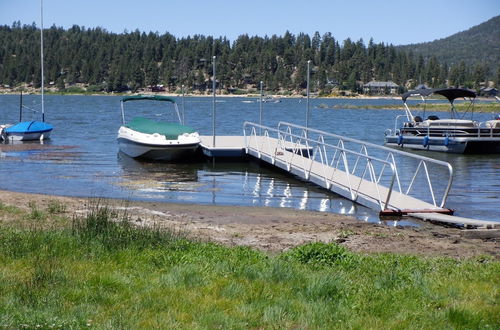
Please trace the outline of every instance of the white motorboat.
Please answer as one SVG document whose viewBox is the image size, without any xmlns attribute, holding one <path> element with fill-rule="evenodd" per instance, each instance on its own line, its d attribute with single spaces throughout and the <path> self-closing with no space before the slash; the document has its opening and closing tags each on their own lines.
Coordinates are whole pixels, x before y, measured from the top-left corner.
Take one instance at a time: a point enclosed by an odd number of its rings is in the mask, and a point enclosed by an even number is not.
<svg viewBox="0 0 500 330">
<path fill-rule="evenodd" d="M 444 89 L 425 89 L 410 91 L 402 95 L 405 113 L 396 117 L 394 130 L 388 128 L 385 132 L 385 144 L 389 146 L 413 149 L 457 153 L 481 153 L 485 154 L 500 153 L 500 118 L 495 119 L 484 122 L 473 121 L 473 110 L 476 93 L 470 90 L 455 88 L 446 88 Z M 407 103 L 407 99 L 411 96 L 420 96 L 423 100 L 433 94 L 444 96 L 451 103 L 450 118 L 446 119 L 441 119 L 436 116 L 428 116 L 425 120 L 425 108 L 422 116 L 414 116 Z M 458 98 L 464 98 L 470 101 L 469 109 L 462 114 L 458 113 L 454 106 L 454 101 Z M 398 118 L 406 116 L 406 120 L 401 125 Z M 470 119 L 464 119 L 466 113 L 470 113 Z"/>
<path fill-rule="evenodd" d="M 188 160 L 195 154 L 200 142 L 199 134 L 191 127 L 183 125 L 177 105 L 173 98 L 156 95 L 139 95 L 123 97 L 121 101 L 122 125 L 119 129 L 117 137 L 120 151 L 133 158 L 140 158 L 152 160 L 169 161 L 183 161 Z M 124 103 L 131 101 L 148 101 L 146 100 L 165 102 L 173 104 L 174 109 L 178 122 L 157 121 L 141 117 L 136 117 L 126 124 L 125 120 Z"/>
</svg>

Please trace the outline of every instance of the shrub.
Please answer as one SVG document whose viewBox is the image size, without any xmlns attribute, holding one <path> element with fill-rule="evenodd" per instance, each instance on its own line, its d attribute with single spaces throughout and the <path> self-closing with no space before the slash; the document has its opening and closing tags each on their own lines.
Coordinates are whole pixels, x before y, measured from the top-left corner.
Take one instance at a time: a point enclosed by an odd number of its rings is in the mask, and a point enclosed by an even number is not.
<svg viewBox="0 0 500 330">
<path fill-rule="evenodd" d="M 307 264 L 319 266 L 332 266 L 341 263 L 347 265 L 354 261 L 354 255 L 349 252 L 346 248 L 340 245 L 333 243 L 328 244 L 320 242 L 315 242 L 303 245 L 302 245 L 289 250 L 280 256 L 285 260 L 295 261 L 303 264 Z"/>
</svg>

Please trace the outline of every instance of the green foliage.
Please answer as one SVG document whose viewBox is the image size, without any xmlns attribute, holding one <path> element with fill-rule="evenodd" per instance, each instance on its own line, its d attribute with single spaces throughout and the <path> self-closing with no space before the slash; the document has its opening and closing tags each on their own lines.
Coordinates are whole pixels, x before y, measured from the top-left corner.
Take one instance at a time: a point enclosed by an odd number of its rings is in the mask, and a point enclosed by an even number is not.
<svg viewBox="0 0 500 330">
<path fill-rule="evenodd" d="M 0 227 L 0 328 L 164 328 L 259 328 L 419 328 L 493 328 L 499 325 L 497 288 L 499 284 L 500 263 L 493 258 L 486 257 L 464 260 L 396 255 L 392 254 L 364 255 L 355 254 L 336 244 L 312 243 L 294 248 L 277 256 L 268 256 L 263 253 L 243 247 L 230 248 L 215 244 L 192 241 L 179 234 L 155 228 L 136 228 L 129 223 L 128 217 L 97 201 L 81 219 L 74 219 L 71 229 L 56 229 Z M 9 212 L 4 206 L 0 211 Z"/>
<path fill-rule="evenodd" d="M 57 200 L 50 200 L 47 207 L 47 212 L 50 214 L 60 214 L 65 212 L 66 210 L 66 206 L 61 202 Z"/>
<path fill-rule="evenodd" d="M 97 85 L 91 85 L 86 88 L 86 92 L 89 93 L 94 93 L 101 92 L 105 90 L 105 86 L 104 84 L 101 84 Z"/>
<path fill-rule="evenodd" d="M 119 250 L 132 247 L 140 250 L 156 246 L 167 246 L 172 242 L 180 239 L 177 234 L 165 231 L 162 231 L 158 228 L 151 228 L 147 230 L 142 230 L 132 225 L 126 213 L 120 214 L 110 208 L 106 205 L 102 205 L 99 200 L 90 204 L 88 215 L 83 218 L 73 218 L 72 229 L 73 234 L 83 242 L 99 242 L 102 247 L 111 250 Z M 186 247 L 190 244 L 186 241 L 185 245 Z"/>
<path fill-rule="evenodd" d="M 338 264 L 342 264 L 347 265 L 355 261 L 355 257 L 343 246 L 333 243 L 328 244 L 320 242 L 314 242 L 293 248 L 281 255 L 284 260 L 295 261 L 300 263 L 321 266 L 332 266 Z"/>
<path fill-rule="evenodd" d="M 500 60 L 498 48 L 498 40 L 500 40 L 500 16 L 496 16 L 485 22 L 469 29 L 455 34 L 446 38 L 424 43 L 399 46 L 398 49 L 407 52 L 411 52 L 416 55 L 421 55 L 427 59 L 434 57 L 440 62 L 455 66 L 463 62 L 469 67 L 476 65 L 484 66 L 493 73 L 498 69 L 498 64 Z M 494 81 L 493 76 L 488 76 Z"/>
<path fill-rule="evenodd" d="M 170 34 L 144 33 L 137 31 L 118 34 L 108 32 L 100 28 L 87 28 L 76 26 L 66 29 L 53 26 L 44 32 L 45 40 L 46 81 L 53 82 L 62 93 L 83 93 L 136 91 L 162 84 L 171 92 L 178 91 L 183 84 L 190 91 L 208 92 L 211 88 L 212 55 L 217 56 L 218 88 L 227 91 L 258 91 L 260 81 L 264 81 L 267 90 L 277 93 L 303 92 L 306 86 L 306 62 L 311 59 L 311 91 L 322 95 L 330 93 L 333 87 L 329 82 L 336 81 L 335 86 L 345 90 L 360 92 L 360 82 L 366 83 L 372 80 L 386 81 L 391 80 L 405 88 L 406 84 L 426 83 L 434 87 L 443 86 L 449 78 L 454 85 L 478 87 L 486 79 L 496 80 L 496 69 L 490 66 L 498 62 L 498 55 L 493 44 L 488 52 L 478 51 L 478 47 L 471 47 L 472 51 L 450 51 L 449 47 L 436 46 L 429 52 L 414 51 L 414 45 L 408 49 L 380 43 L 346 40 L 340 44 L 329 32 L 321 35 L 317 31 L 313 37 L 303 33 L 296 35 L 287 32 L 282 36 L 262 37 L 241 35 L 232 44 L 224 37 L 215 38 L 211 36 L 196 35 L 192 37 L 177 38 Z M 24 83 L 40 88 L 40 58 L 33 55 L 39 50 L 39 32 L 35 25 L 22 25 L 18 22 L 12 26 L 0 25 L 0 62 L 2 66 L 0 73 L 0 85 L 19 86 Z M 487 37 L 474 39 L 474 45 L 481 44 L 483 39 L 497 41 L 498 25 L 490 32 L 476 34 Z M 449 60 L 450 54 L 462 54 L 468 59 L 473 58 L 472 54 L 489 54 L 487 59 L 481 58 L 472 63 L 462 57 L 458 60 Z M 462 59 L 466 66 L 460 65 Z"/>
<path fill-rule="evenodd" d="M 76 86 L 70 86 L 70 87 L 62 89 L 61 92 L 68 94 L 85 94 L 86 92 L 86 90 L 84 88 Z"/>
<path fill-rule="evenodd" d="M 39 209 L 35 202 L 31 202 L 33 201 L 29 202 L 29 206 L 31 211 L 28 218 L 31 220 L 36 220 L 40 221 L 45 219 L 45 213 Z"/>
<path fill-rule="evenodd" d="M 17 214 L 22 212 L 21 210 L 14 206 L 4 204 L 1 200 L 0 202 L 0 214 Z"/>
</svg>

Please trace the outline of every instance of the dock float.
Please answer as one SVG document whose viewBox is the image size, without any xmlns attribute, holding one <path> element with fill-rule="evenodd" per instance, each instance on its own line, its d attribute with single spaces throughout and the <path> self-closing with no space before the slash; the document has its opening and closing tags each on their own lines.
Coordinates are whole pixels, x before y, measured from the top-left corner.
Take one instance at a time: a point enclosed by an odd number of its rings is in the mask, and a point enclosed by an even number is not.
<svg viewBox="0 0 500 330">
<path fill-rule="evenodd" d="M 444 207 L 452 184 L 453 170 L 449 163 L 410 153 L 285 122 L 279 122 L 277 129 L 250 122 L 245 122 L 243 126 L 244 136 L 215 136 L 202 136 L 200 145 L 204 155 L 212 158 L 233 157 L 251 157 L 285 171 L 303 180 L 313 183 L 359 204 L 379 211 L 379 215 L 409 215 L 426 220 L 478 228 L 496 228 L 496 222 L 456 217 L 451 216 L 454 211 Z"/>
<path fill-rule="evenodd" d="M 211 158 L 242 158 L 246 156 L 245 143 L 245 136 L 215 136 L 215 141 L 213 136 L 200 136 L 201 141 L 200 146 L 204 156 Z"/>
<path fill-rule="evenodd" d="M 473 219 L 443 214 L 429 213 L 414 213 L 410 216 L 426 221 L 436 222 L 441 223 L 448 224 L 456 226 L 463 226 L 466 228 L 472 228 L 493 229 L 500 228 L 500 222 Z"/>
<path fill-rule="evenodd" d="M 247 148 L 247 140 L 246 136 L 216 136 L 214 141 L 214 136 L 200 136 L 201 141 L 200 146 L 204 156 L 211 158 L 213 157 L 218 158 L 242 158 L 249 155 Z M 299 153 L 303 155 L 307 155 L 313 150 L 303 145 L 298 146 L 294 143 L 285 141 L 279 145 L 286 151 Z M 251 141 L 261 140 L 260 136 L 254 136 Z M 276 140 L 272 143 L 278 144 L 278 140 L 267 137 L 272 140 Z"/>
</svg>

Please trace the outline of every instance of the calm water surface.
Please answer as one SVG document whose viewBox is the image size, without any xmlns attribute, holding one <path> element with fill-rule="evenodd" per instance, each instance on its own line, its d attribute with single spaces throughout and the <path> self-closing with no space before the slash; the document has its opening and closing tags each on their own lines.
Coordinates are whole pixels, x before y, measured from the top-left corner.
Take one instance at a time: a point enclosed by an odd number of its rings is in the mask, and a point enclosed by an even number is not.
<svg viewBox="0 0 500 330">
<path fill-rule="evenodd" d="M 377 213 L 326 191 L 255 163 L 220 163 L 202 162 L 194 164 L 173 164 L 140 162 L 119 153 L 115 137 L 120 124 L 120 97 L 106 96 L 69 96 L 49 95 L 45 97 L 46 120 L 55 126 L 51 139 L 41 147 L 37 145 L 27 150 L 5 150 L 0 153 L 0 189 L 28 192 L 76 196 L 106 197 L 161 201 L 229 205 L 283 207 L 349 214 L 366 221 L 379 221 Z M 500 221 L 500 160 L 500 156 L 452 155 L 425 152 L 425 155 L 451 162 L 456 175 L 446 207 L 457 210 L 455 215 Z M 393 127 L 395 114 L 402 114 L 402 110 L 354 110 L 342 109 L 341 105 L 400 104 L 400 100 L 371 100 L 311 99 L 310 126 L 322 130 L 363 140 L 382 145 L 384 129 Z M 245 120 L 259 122 L 259 104 L 250 98 L 221 98 L 217 98 L 217 135 L 242 135 L 242 125 Z M 268 103 L 264 105 L 263 124 L 275 127 L 280 120 L 304 125 L 306 103 L 297 99 L 283 99 L 281 103 Z M 195 128 L 203 135 L 212 135 L 212 98 L 185 98 L 185 119 L 187 124 Z M 0 95 L 0 123 L 15 122 L 18 118 L 18 95 Z M 162 110 L 154 105 L 125 104 L 131 115 L 151 115 L 160 117 Z M 24 105 L 40 110 L 40 96 L 24 95 Z M 492 114 L 475 113 L 474 120 L 489 120 Z M 333 109 L 317 108 L 320 104 L 341 107 Z M 25 111 L 25 121 L 33 116 Z"/>
</svg>

